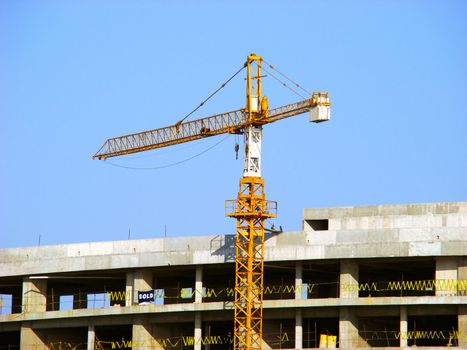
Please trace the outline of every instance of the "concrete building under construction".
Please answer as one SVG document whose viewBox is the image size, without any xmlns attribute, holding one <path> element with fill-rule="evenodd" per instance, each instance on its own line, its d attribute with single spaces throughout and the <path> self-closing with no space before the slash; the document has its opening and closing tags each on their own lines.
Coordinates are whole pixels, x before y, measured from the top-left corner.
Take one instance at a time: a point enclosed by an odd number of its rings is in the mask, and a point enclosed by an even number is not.
<svg viewBox="0 0 467 350">
<path fill-rule="evenodd" d="M 263 349 L 280 349 L 400 347 L 467 347 L 467 202 L 304 209 L 301 232 L 268 233 L 265 246 Z M 232 349 L 234 266 L 234 235 L 219 235 L 87 243 L 8 249 L 0 249 L 0 349 L 209 349 Z"/>
</svg>

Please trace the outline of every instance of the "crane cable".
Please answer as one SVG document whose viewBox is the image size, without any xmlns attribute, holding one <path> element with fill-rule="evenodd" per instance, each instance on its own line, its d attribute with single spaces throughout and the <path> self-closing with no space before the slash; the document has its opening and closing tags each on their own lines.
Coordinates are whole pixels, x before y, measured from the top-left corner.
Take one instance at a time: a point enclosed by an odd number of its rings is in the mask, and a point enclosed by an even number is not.
<svg viewBox="0 0 467 350">
<path fill-rule="evenodd" d="M 225 140 L 229 135 L 228 135 L 216 143 L 212 146 L 197 154 L 186 159 L 170 164 L 162 166 L 145 168 L 125 166 L 110 162 L 107 161 L 106 164 L 107 164 L 117 167 L 134 170 L 154 170 L 172 167 L 186 162 L 199 156 L 207 152 Z M 211 94 L 203 101 L 192 111 L 174 125 L 179 125 L 191 115 L 195 112 L 223 88 L 235 77 L 248 65 L 246 63 L 239 69 L 223 83 L 222 83 L 220 87 Z"/>
<path fill-rule="evenodd" d="M 282 73 L 278 70 L 272 65 L 263 59 L 261 60 L 268 65 L 271 69 L 275 71 L 282 76 L 292 83 L 297 87 L 302 90 L 309 95 L 312 95 L 309 91 L 304 88 L 290 78 L 286 76 L 286 75 Z"/>
<path fill-rule="evenodd" d="M 227 80 L 223 83 L 222 83 L 220 87 L 216 90 L 203 101 L 192 111 L 189 113 L 183 118 L 174 125 L 179 125 L 191 115 L 195 112 L 201 107 L 210 99 L 223 88 L 236 76 L 246 67 L 246 62 L 242 67 Z"/>
<path fill-rule="evenodd" d="M 225 137 L 210 147 L 201 152 L 183 160 L 170 164 L 156 167 L 144 168 L 125 166 L 110 162 L 105 163 L 117 167 L 134 170 L 154 170 L 172 167 L 186 162 L 195 158 L 207 152 L 225 140 L 230 135 L 226 135 Z M 246 67 L 248 63 L 246 63 L 231 76 L 217 89 L 204 100 L 193 110 L 174 125 L 179 125 L 190 116 L 194 113 L 223 88 Z M 261 60 L 267 64 L 270 68 L 282 76 L 309 95 L 312 94 L 297 83 L 278 70 L 273 66 L 263 59 Z M 290 90 L 305 100 L 307 98 L 289 86 L 284 82 L 272 73 L 263 67 L 262 69 L 282 85 Z M 236 157 L 238 160 L 238 143 L 236 143 Z"/>
<path fill-rule="evenodd" d="M 192 156 L 183 160 L 175 162 L 170 164 L 154 167 L 133 167 L 121 165 L 107 161 L 103 163 L 108 164 L 116 167 L 123 168 L 133 170 L 155 170 L 167 168 L 182 164 L 183 163 L 187 162 L 199 156 L 200 156 L 209 151 L 227 139 L 227 138 L 232 135 L 228 134 L 223 138 L 217 142 L 213 145 L 199 153 Z"/>
<path fill-rule="evenodd" d="M 301 94 L 289 86 L 284 82 L 277 77 L 272 73 L 266 69 L 264 68 L 262 68 L 262 69 L 277 81 L 283 86 L 288 89 L 290 90 L 299 96 L 303 99 L 308 99 L 305 97 Z"/>
</svg>

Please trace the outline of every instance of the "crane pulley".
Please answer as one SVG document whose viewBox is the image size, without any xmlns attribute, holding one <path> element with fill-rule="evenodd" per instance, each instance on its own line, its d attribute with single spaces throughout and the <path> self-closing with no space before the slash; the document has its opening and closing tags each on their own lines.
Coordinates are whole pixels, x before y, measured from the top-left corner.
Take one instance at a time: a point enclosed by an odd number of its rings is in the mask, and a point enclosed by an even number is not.
<svg viewBox="0 0 467 350">
<path fill-rule="evenodd" d="M 327 92 L 314 92 L 309 98 L 273 109 L 269 109 L 268 98 L 262 94 L 261 57 L 250 53 L 243 67 L 247 69 L 246 108 L 185 122 L 186 117 L 176 124 L 161 128 L 108 139 L 92 159 L 105 159 L 179 144 L 225 133 L 244 135 L 244 167 L 237 199 L 225 202 L 226 216 L 237 219 L 235 253 L 234 345 L 234 349 L 262 350 L 262 314 L 263 292 L 264 250 L 264 220 L 276 217 L 277 202 L 265 200 L 264 181 L 261 177 L 261 150 L 263 125 L 308 112 L 313 123 L 330 120 L 330 100 Z M 215 92 L 198 106 L 196 110 L 215 94 Z M 239 73 L 239 69 L 227 82 Z M 224 83 L 216 92 L 226 85 Z"/>
</svg>

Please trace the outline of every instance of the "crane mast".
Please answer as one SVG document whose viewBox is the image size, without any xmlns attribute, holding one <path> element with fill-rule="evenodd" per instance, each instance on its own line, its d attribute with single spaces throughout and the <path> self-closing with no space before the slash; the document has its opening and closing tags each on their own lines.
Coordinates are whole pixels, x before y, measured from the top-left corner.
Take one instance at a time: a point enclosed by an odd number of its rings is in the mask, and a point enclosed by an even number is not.
<svg viewBox="0 0 467 350">
<path fill-rule="evenodd" d="M 269 110 L 267 97 L 262 95 L 261 67 L 262 57 L 250 53 L 245 64 L 247 72 L 246 87 L 246 108 L 186 122 L 179 122 L 171 126 L 108 139 L 92 158 L 103 159 L 169 146 L 226 133 L 243 134 L 244 142 L 244 155 L 243 176 L 240 181 L 237 199 L 225 201 L 226 216 L 236 219 L 235 260 L 234 339 L 234 350 L 262 350 L 262 343 L 264 252 L 264 220 L 276 217 L 277 202 L 266 200 L 264 189 L 264 181 L 261 176 L 262 126 L 266 124 L 310 111 L 310 121 L 317 122 L 327 121 L 330 117 L 330 104 L 327 92 L 313 92 L 311 98 Z"/>
<path fill-rule="evenodd" d="M 262 349 L 262 331 L 264 248 L 264 220 L 275 217 L 277 206 L 276 202 L 266 201 L 264 189 L 264 181 L 261 177 L 261 159 L 262 125 L 256 122 L 267 117 L 267 98 L 262 96 L 261 83 L 261 57 L 251 54 L 247 59 L 246 113 L 249 124 L 244 130 L 244 167 L 243 176 L 240 180 L 240 189 L 236 200 L 226 202 L 226 208 L 232 209 L 225 215 L 237 219 L 235 247 L 235 288 L 234 311 L 234 349 Z M 256 62 L 256 67 L 251 66 Z"/>
<path fill-rule="evenodd" d="M 267 98 L 262 98 L 261 69 L 261 57 L 254 55 L 250 55 L 247 59 L 247 67 L 246 104 L 247 126 L 244 131 L 244 168 L 243 177 L 261 177 L 261 154 L 262 132 L 262 125 L 255 124 L 255 121 L 262 120 L 263 113 L 267 113 Z M 251 66 L 256 62 L 256 68 Z M 266 108 L 262 109 L 264 104 Z"/>
</svg>

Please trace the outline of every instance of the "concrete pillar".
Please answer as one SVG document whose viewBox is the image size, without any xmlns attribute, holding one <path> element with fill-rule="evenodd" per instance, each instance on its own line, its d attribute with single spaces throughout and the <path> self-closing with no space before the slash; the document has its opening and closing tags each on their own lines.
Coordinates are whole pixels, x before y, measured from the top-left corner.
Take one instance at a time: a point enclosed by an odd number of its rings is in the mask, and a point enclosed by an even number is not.
<svg viewBox="0 0 467 350">
<path fill-rule="evenodd" d="M 94 325 L 90 325 L 88 326 L 87 345 L 87 350 L 94 350 L 95 348 L 95 329 Z"/>
<path fill-rule="evenodd" d="M 46 345 L 39 335 L 31 328 L 30 324 L 26 323 L 21 326 L 20 337 L 20 349 L 33 350 L 43 350 L 48 349 Z"/>
<path fill-rule="evenodd" d="M 458 343 L 459 348 L 462 348 L 467 349 L 467 305 L 463 304 L 465 305 L 459 305 L 458 308 L 458 332 L 459 336 Z"/>
<path fill-rule="evenodd" d="M 340 298 L 358 298 L 359 270 L 358 265 L 355 261 L 348 259 L 342 259 L 340 263 Z"/>
<path fill-rule="evenodd" d="M 194 335 L 194 350 L 201 350 L 202 346 L 201 340 L 200 340 L 202 336 L 202 317 L 201 312 L 196 312 L 195 315 Z"/>
<path fill-rule="evenodd" d="M 202 303 L 202 299 L 203 281 L 203 269 L 202 265 L 197 265 L 196 267 L 195 286 L 195 294 L 194 292 L 195 298 L 195 303 Z"/>
<path fill-rule="evenodd" d="M 148 323 L 145 319 L 140 317 L 136 317 L 133 322 L 132 331 L 132 350 L 145 350 L 153 348 L 157 344 L 152 334 L 152 325 Z"/>
<path fill-rule="evenodd" d="M 459 288 L 458 293 L 459 296 L 467 296 L 467 291 L 465 288 L 466 285 L 467 287 L 467 257 L 460 257 L 458 263 L 458 276 L 459 284 L 464 288 Z"/>
<path fill-rule="evenodd" d="M 360 347 L 364 347 L 363 343 L 367 343 L 361 340 L 358 331 L 358 319 L 355 313 L 355 310 L 350 307 L 341 307 L 339 313 L 339 348 L 344 349 L 348 349 Z"/>
<path fill-rule="evenodd" d="M 301 260 L 296 262 L 295 273 L 295 299 L 302 299 L 303 293 L 303 269 Z"/>
<path fill-rule="evenodd" d="M 23 312 L 41 312 L 46 311 L 46 306 L 47 298 L 46 294 L 47 292 L 47 283 L 46 279 L 31 279 L 28 277 L 23 278 L 23 294 L 22 298 Z"/>
<path fill-rule="evenodd" d="M 125 293 L 126 291 L 125 298 L 125 306 L 131 306 L 132 304 L 133 297 L 134 281 L 134 273 L 132 272 L 127 272 L 126 275 L 126 284 Z"/>
<path fill-rule="evenodd" d="M 403 305 L 404 306 L 400 306 L 400 347 L 403 348 L 408 346 L 407 338 L 408 328 L 407 306 Z"/>
<path fill-rule="evenodd" d="M 296 309 L 295 320 L 295 349 L 302 349 L 303 347 L 303 329 L 302 325 L 303 321 L 302 314 L 302 309 L 298 308 Z"/>
<path fill-rule="evenodd" d="M 153 278 L 153 274 L 152 271 L 148 270 L 137 270 L 134 272 L 133 293 L 133 300 L 134 304 L 138 304 L 138 291 L 147 291 L 152 289 Z"/>
<path fill-rule="evenodd" d="M 457 257 L 448 257 L 436 257 L 436 271 L 435 275 L 436 285 L 436 296 L 453 296 L 457 295 L 458 263 Z"/>
</svg>

